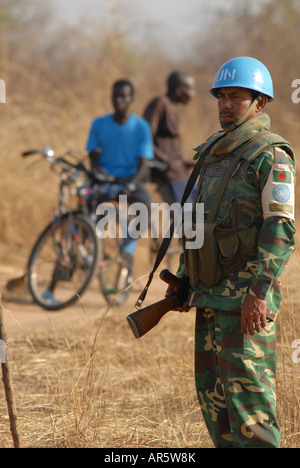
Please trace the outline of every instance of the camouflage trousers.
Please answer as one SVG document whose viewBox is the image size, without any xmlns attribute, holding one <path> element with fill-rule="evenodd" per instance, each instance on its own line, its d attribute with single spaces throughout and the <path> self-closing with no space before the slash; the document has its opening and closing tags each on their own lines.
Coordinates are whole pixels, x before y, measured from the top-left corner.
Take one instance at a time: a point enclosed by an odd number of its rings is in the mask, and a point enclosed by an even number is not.
<svg viewBox="0 0 300 468">
<path fill-rule="evenodd" d="M 197 309 L 195 335 L 195 379 L 198 398 L 204 419 L 212 440 L 216 448 L 280 448 L 280 431 L 276 416 L 275 374 L 276 370 L 276 331 L 274 322 L 268 322 L 266 328 L 252 337 L 248 335 L 243 335 L 240 325 L 240 310 L 225 311 L 209 308 Z"/>
</svg>

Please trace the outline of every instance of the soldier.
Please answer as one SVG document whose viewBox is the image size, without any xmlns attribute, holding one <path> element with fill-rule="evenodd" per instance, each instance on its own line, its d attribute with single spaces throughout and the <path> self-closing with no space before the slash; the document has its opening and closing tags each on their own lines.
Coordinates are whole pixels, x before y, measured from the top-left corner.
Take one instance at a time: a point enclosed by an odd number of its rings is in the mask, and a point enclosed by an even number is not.
<svg viewBox="0 0 300 468">
<path fill-rule="evenodd" d="M 259 61 L 250 57 L 238 57 L 226 62 L 217 73 L 211 92 L 218 101 L 219 118 L 222 130 L 214 134 L 198 148 L 197 158 L 202 158 L 196 202 L 205 204 L 204 245 L 199 250 L 184 249 L 177 275 L 190 277 L 190 291 L 187 301 L 179 311 L 186 311 L 196 306 L 195 348 L 195 377 L 197 393 L 203 416 L 215 447 L 220 448 L 280 448 L 280 430 L 276 416 L 275 374 L 276 370 L 276 331 L 275 322 L 282 296 L 279 277 L 294 249 L 294 194 L 295 158 L 290 144 L 281 137 L 270 132 L 270 118 L 264 111 L 266 104 L 274 99 L 272 80 L 267 68 Z"/>
</svg>

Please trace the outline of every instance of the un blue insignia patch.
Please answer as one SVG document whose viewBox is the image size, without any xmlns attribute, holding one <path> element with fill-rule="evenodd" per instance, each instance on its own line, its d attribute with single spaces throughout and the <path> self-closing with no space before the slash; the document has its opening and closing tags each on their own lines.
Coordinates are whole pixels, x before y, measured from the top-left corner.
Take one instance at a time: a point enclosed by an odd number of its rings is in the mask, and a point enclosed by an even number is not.
<svg viewBox="0 0 300 468">
<path fill-rule="evenodd" d="M 283 203 L 287 202 L 290 198 L 290 191 L 287 185 L 283 184 L 279 184 L 275 186 L 273 190 L 273 196 L 275 200 L 281 203 Z"/>
</svg>

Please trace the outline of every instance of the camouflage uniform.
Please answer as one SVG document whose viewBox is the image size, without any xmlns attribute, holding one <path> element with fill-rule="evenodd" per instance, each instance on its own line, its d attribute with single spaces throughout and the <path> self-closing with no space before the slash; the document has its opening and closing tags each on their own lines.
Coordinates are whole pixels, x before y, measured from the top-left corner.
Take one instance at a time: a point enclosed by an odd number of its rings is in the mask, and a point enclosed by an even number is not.
<svg viewBox="0 0 300 468">
<path fill-rule="evenodd" d="M 234 225 L 242 228 L 256 226 L 259 232 L 257 251 L 257 257 L 213 286 L 190 283 L 189 305 L 197 307 L 195 339 L 195 374 L 197 393 L 204 418 L 214 443 L 216 447 L 280 447 L 280 432 L 276 418 L 275 382 L 276 354 L 275 342 L 276 338 L 275 321 L 281 298 L 280 276 L 294 248 L 294 232 L 293 219 L 294 215 L 293 184 L 295 173 L 295 165 L 293 153 L 288 143 L 279 139 L 275 149 L 273 142 L 277 140 L 270 132 L 270 120 L 265 113 L 246 122 L 215 145 L 209 156 L 212 160 L 205 173 L 196 202 L 204 203 L 205 216 L 209 213 L 225 170 L 232 158 L 232 152 L 236 145 L 262 130 L 267 131 L 265 149 L 254 159 L 245 152 L 237 167 L 233 170 L 218 208 L 215 223 L 222 228 L 230 228 Z M 240 309 L 247 292 L 267 301 L 267 326 L 253 337 L 242 333 L 240 323 Z M 178 275 L 183 275 L 185 271 L 184 256 L 182 256 Z"/>
</svg>

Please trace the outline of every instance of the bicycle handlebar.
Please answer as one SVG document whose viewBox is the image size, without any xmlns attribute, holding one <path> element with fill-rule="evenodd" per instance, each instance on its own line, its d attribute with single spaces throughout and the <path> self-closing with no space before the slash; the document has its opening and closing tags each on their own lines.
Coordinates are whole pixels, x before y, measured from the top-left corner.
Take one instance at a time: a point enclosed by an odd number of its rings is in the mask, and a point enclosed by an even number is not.
<svg viewBox="0 0 300 468">
<path fill-rule="evenodd" d="M 81 171 L 85 172 L 89 179 L 97 184 L 98 183 L 123 184 L 127 182 L 114 176 L 108 174 L 104 171 L 100 171 L 95 173 L 88 170 L 88 169 L 82 161 L 76 162 L 75 164 L 65 159 L 63 155 L 59 157 L 54 157 L 54 150 L 50 147 L 45 147 L 41 149 L 32 149 L 25 151 L 21 153 L 22 157 L 28 157 L 32 155 L 39 154 L 53 164 L 56 164 L 62 168 L 68 171 Z M 168 168 L 168 164 L 164 162 L 155 160 L 147 161 L 147 163 L 149 168 L 156 168 L 161 170 L 165 170 Z M 76 151 L 71 149 L 64 154 L 66 155 Z"/>
<path fill-rule="evenodd" d="M 44 147 L 46 148 L 38 149 L 32 149 L 25 151 L 21 153 L 22 157 L 27 157 L 32 155 L 39 154 L 44 157 L 49 161 L 52 163 L 57 164 L 61 166 L 65 169 L 80 169 L 84 171 L 88 171 L 82 163 L 73 164 L 62 157 L 63 156 L 55 158 L 54 155 L 55 154 L 53 149 L 49 147 Z"/>
<path fill-rule="evenodd" d="M 155 160 L 149 160 L 147 163 L 148 167 L 152 169 L 167 170 L 169 166 L 168 165 L 166 162 Z"/>
<path fill-rule="evenodd" d="M 31 156 L 31 155 L 39 153 L 39 150 L 27 150 L 29 151 L 25 151 L 21 153 L 22 157 L 24 157 Z"/>
<path fill-rule="evenodd" d="M 51 147 L 46 147 L 41 149 L 32 149 L 22 152 L 21 155 L 23 157 L 27 157 L 38 154 L 42 156 L 50 162 L 59 166 L 66 170 L 81 171 L 85 172 L 88 177 L 96 183 L 121 183 L 116 177 L 103 172 L 94 173 L 88 170 L 88 169 L 82 161 L 76 162 L 75 164 L 67 160 L 62 156 L 54 158 L 54 151 Z M 69 149 L 65 154 L 71 153 L 73 151 Z"/>
</svg>

